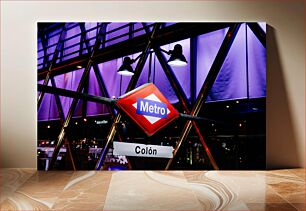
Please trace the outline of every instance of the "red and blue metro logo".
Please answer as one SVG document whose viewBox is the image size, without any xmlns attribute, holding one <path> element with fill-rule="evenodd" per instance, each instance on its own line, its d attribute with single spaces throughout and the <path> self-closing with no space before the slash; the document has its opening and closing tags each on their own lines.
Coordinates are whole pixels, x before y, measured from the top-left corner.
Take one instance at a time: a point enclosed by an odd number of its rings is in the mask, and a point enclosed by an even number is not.
<svg viewBox="0 0 306 211">
<path fill-rule="evenodd" d="M 144 130 L 144 132 L 150 136 L 157 132 L 158 130 L 162 128 L 175 119 L 179 116 L 178 112 L 163 95 L 153 83 L 149 83 L 143 85 L 132 91 L 127 93 L 119 98 L 117 105 L 129 116 Z"/>
</svg>

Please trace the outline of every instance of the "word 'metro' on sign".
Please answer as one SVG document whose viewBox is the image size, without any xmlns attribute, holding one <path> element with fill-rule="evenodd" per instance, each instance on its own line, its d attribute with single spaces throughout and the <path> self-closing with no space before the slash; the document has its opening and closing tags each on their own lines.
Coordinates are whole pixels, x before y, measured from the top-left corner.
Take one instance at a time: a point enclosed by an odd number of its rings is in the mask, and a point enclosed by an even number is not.
<svg viewBox="0 0 306 211">
<path fill-rule="evenodd" d="M 167 118 L 167 105 L 164 103 L 156 101 L 146 99 L 138 98 L 137 101 L 137 108 L 136 113 L 141 115 L 145 115 L 157 117 L 162 118 Z"/>
<path fill-rule="evenodd" d="M 163 95 L 153 83 L 149 83 L 141 86 L 119 97 L 116 103 L 119 108 L 124 112 L 132 119 L 133 119 L 138 126 L 149 136 L 153 135 L 157 131 L 164 127 L 175 119 L 179 117 L 179 113 Z"/>
</svg>

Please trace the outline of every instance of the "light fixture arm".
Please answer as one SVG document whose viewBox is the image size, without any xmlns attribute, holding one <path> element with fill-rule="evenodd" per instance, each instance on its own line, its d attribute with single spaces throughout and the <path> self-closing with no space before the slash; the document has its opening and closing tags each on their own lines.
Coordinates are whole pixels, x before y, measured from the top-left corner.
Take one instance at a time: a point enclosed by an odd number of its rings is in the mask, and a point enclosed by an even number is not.
<svg viewBox="0 0 306 211">
<path fill-rule="evenodd" d="M 176 44 L 173 49 L 173 50 L 166 51 L 166 50 L 160 48 L 160 52 L 161 51 L 169 55 L 170 55 L 170 57 L 168 61 L 168 64 L 172 66 L 183 66 L 187 65 L 187 61 L 184 55 L 183 54 L 183 49 L 181 45 L 180 44 Z M 144 53 L 140 53 L 135 59 L 131 59 L 129 56 L 124 57 L 123 64 L 122 64 L 117 72 L 121 75 L 123 75 L 130 76 L 134 74 L 133 71 L 133 69 L 131 65 L 141 58 L 143 56 L 144 56 Z M 150 54 L 150 57 L 153 55 L 151 54 L 155 52 L 151 49 L 150 51 L 146 51 L 145 53 L 146 55 L 145 56 L 147 56 L 147 54 Z"/>
<path fill-rule="evenodd" d="M 161 51 L 167 54 L 167 55 L 171 55 L 172 53 L 171 49 L 170 51 L 163 50 L 165 49 L 160 48 L 160 52 Z"/>
<path fill-rule="evenodd" d="M 143 54 L 144 53 L 139 54 L 135 59 L 131 59 L 132 63 L 136 62 Z M 161 51 L 169 55 L 171 55 L 172 51 L 170 50 L 171 51 L 167 51 L 163 49 L 161 49 Z M 152 50 L 150 51 L 146 52 L 150 54 L 154 53 L 154 50 Z"/>
<path fill-rule="evenodd" d="M 135 59 L 131 59 L 132 64 L 133 63 L 140 59 L 140 57 L 144 54 L 142 53 L 138 55 Z"/>
</svg>

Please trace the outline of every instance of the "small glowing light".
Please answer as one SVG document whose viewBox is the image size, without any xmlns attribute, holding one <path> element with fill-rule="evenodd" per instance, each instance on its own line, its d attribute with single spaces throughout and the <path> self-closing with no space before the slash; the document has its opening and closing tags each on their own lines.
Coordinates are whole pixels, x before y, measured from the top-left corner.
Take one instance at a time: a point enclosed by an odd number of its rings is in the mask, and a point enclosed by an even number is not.
<svg viewBox="0 0 306 211">
<path fill-rule="evenodd" d="M 49 126 L 48 124 L 47 128 L 51 128 L 50 124 Z"/>
<path fill-rule="evenodd" d="M 211 126 L 214 126 L 214 124 L 211 124 Z"/>
<path fill-rule="evenodd" d="M 168 64 L 172 66 L 176 66 L 180 67 L 188 65 L 187 64 L 187 63 L 178 59 L 171 61 L 168 62 Z"/>
<path fill-rule="evenodd" d="M 112 96 L 113 99 L 117 97 L 116 96 Z"/>
<path fill-rule="evenodd" d="M 134 73 L 127 70 L 122 70 L 124 71 L 118 71 L 118 74 L 124 76 L 133 76 L 134 74 Z"/>
<path fill-rule="evenodd" d="M 77 123 L 79 122 L 75 122 L 75 125 L 79 124 Z"/>
<path fill-rule="evenodd" d="M 258 109 L 259 108 L 254 108 L 256 107 L 252 108 L 252 110 L 257 111 Z"/>
<path fill-rule="evenodd" d="M 217 132 L 217 129 L 216 129 L 213 131 Z"/>
<path fill-rule="evenodd" d="M 94 120 L 95 124 L 97 121 L 98 120 Z"/>
<path fill-rule="evenodd" d="M 239 127 L 242 127 L 242 125 L 243 124 L 239 123 Z"/>
<path fill-rule="evenodd" d="M 45 142 L 43 142 L 40 144 L 45 144 Z"/>
<path fill-rule="evenodd" d="M 226 108 L 229 108 L 231 106 L 227 105 Z"/>
<path fill-rule="evenodd" d="M 83 66 L 80 65 L 76 66 L 78 69 L 81 69 L 82 67 Z"/>
<path fill-rule="evenodd" d="M 236 103 L 238 104 L 239 102 L 237 99 Z"/>
<path fill-rule="evenodd" d="M 48 140 L 46 143 L 47 144 L 49 144 Z"/>
<path fill-rule="evenodd" d="M 83 119 L 85 123 L 87 120 L 86 118 Z"/>
<path fill-rule="evenodd" d="M 52 146 L 54 143 L 54 141 L 52 141 L 51 144 Z"/>
</svg>

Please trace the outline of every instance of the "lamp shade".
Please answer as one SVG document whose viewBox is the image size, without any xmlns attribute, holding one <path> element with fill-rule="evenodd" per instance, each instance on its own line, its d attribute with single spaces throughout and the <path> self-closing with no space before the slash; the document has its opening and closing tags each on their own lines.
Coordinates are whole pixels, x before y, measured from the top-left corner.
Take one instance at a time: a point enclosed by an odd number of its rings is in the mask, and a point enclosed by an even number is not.
<svg viewBox="0 0 306 211">
<path fill-rule="evenodd" d="M 131 65 L 133 62 L 134 61 L 129 58 L 131 57 L 125 57 L 123 61 L 123 63 L 118 70 L 117 73 L 123 76 L 132 76 L 134 75 L 134 71 Z"/>
<path fill-rule="evenodd" d="M 173 47 L 175 48 L 171 51 L 169 51 L 171 56 L 170 57 L 168 61 L 168 64 L 172 66 L 185 66 L 187 65 L 187 61 L 184 55 L 183 56 L 182 46 L 179 44 L 177 44 Z"/>
</svg>

